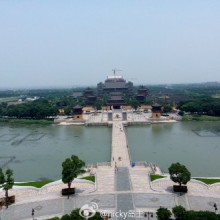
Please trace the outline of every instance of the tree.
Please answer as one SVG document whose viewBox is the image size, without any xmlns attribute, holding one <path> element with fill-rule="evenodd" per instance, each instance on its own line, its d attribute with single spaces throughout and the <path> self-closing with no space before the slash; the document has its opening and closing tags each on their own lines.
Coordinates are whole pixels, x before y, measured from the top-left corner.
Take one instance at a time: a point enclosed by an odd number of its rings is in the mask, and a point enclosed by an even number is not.
<svg viewBox="0 0 220 220">
<path fill-rule="evenodd" d="M 140 106 L 140 103 L 137 101 L 138 100 L 133 97 L 129 96 L 124 96 L 124 100 L 126 104 L 131 105 L 135 110 L 139 107 L 137 106 Z"/>
<path fill-rule="evenodd" d="M 158 210 L 157 208 L 156 216 L 157 214 L 157 219 L 160 220 L 169 220 L 172 214 L 171 211 L 166 208 L 162 207 L 161 206 Z"/>
<path fill-rule="evenodd" d="M 1 168 L 0 169 L 0 184 L 3 184 L 2 187 L 5 191 L 6 203 L 6 208 L 8 208 L 8 199 L 9 201 L 8 194 L 8 190 L 12 188 L 14 184 L 13 171 L 11 169 L 7 169 L 5 173 L 5 175 L 3 172 Z"/>
<path fill-rule="evenodd" d="M 183 184 L 187 184 L 187 183 L 191 178 L 191 174 L 185 166 L 180 164 L 181 163 L 176 163 L 174 164 L 170 164 L 172 165 L 168 168 L 171 180 L 175 182 L 175 183 L 179 183 L 180 187 Z"/>
<path fill-rule="evenodd" d="M 81 169 L 84 165 L 85 167 L 85 162 L 79 159 L 78 156 L 72 155 L 71 158 L 67 158 L 62 164 L 63 169 L 62 172 L 62 179 L 63 183 L 69 184 L 68 185 L 69 190 L 71 188 L 71 184 L 74 179 L 75 178 L 81 173 Z"/>
<path fill-rule="evenodd" d="M 137 106 L 140 106 L 140 104 L 136 99 L 132 99 L 130 104 L 135 110 L 139 107 Z"/>
<path fill-rule="evenodd" d="M 103 105 L 102 100 L 100 99 L 98 99 L 95 104 L 95 106 L 97 110 L 101 110 L 101 109 Z"/>
<path fill-rule="evenodd" d="M 186 209 L 182 206 L 180 204 L 179 206 L 175 206 L 172 210 L 173 213 L 176 218 L 176 219 L 181 220 L 185 220 L 187 215 Z"/>
<path fill-rule="evenodd" d="M 187 220 L 219 220 L 220 218 L 220 216 L 217 214 L 213 212 L 207 211 L 199 211 L 189 210 L 191 211 L 187 211 Z"/>
<path fill-rule="evenodd" d="M 181 116 L 185 115 L 184 114 L 184 111 L 179 111 L 178 115 L 179 114 Z"/>
<path fill-rule="evenodd" d="M 172 106 L 168 104 L 167 104 L 163 106 L 163 111 L 164 113 L 168 113 L 172 111 Z"/>
<path fill-rule="evenodd" d="M 72 219 L 76 219 L 79 220 L 77 219 L 82 220 L 86 219 L 79 214 L 80 213 L 80 209 L 74 209 L 71 213 L 70 215 L 71 219 L 72 220 Z"/>
<path fill-rule="evenodd" d="M 2 170 L 2 168 L 0 168 L 0 185 L 5 183 L 5 178 L 4 174 Z"/>
<path fill-rule="evenodd" d="M 73 219 L 69 216 L 71 215 L 65 214 L 67 215 L 62 216 L 60 220 L 71 220 Z"/>
</svg>

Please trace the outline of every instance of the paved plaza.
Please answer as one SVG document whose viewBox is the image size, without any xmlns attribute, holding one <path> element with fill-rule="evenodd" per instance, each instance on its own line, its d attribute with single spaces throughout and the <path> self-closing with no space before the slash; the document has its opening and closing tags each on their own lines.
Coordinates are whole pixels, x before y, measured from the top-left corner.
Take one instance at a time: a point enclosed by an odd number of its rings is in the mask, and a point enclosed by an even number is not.
<svg viewBox="0 0 220 220">
<path fill-rule="evenodd" d="M 35 210 L 35 219 L 46 219 L 53 216 L 61 216 L 64 214 L 69 213 L 76 208 L 80 208 L 84 205 L 93 202 L 97 203 L 100 210 L 108 210 L 109 212 L 124 211 L 122 212 L 136 211 L 136 213 L 140 213 L 140 217 L 143 216 L 144 212 L 151 212 L 155 213 L 157 209 L 161 206 L 166 207 L 170 209 L 176 205 L 181 205 L 185 206 L 185 201 L 181 202 L 182 198 L 184 201 L 187 197 L 189 209 L 200 210 L 205 210 L 214 211 L 213 204 L 220 204 L 220 197 L 189 196 L 180 196 L 177 194 L 165 194 L 137 193 L 126 193 L 100 194 L 76 195 L 72 196 L 68 199 L 65 197 L 60 197 L 52 199 L 46 199 L 46 194 L 44 199 L 37 201 L 31 201 L 31 197 L 29 202 L 21 204 L 17 204 L 9 206 L 9 208 L 1 210 L 1 219 L 8 220 L 20 220 L 31 219 L 31 211 L 33 207 Z M 113 215 L 111 219 L 124 219 L 122 218 L 114 218 Z M 138 215 L 136 219 L 140 219 Z M 134 219 L 129 217 L 126 219 Z"/>
<path fill-rule="evenodd" d="M 29 220 L 34 218 L 30 215 L 33 208 L 35 211 L 35 219 L 41 220 L 50 218 L 56 216 L 60 217 L 76 208 L 81 208 L 83 205 L 97 203 L 99 211 L 105 211 L 111 214 L 111 219 L 128 219 L 132 220 L 137 219 L 156 219 L 156 210 L 161 206 L 171 209 L 177 205 L 181 205 L 188 210 L 205 210 L 214 211 L 214 202 L 220 207 L 220 184 L 213 184 L 211 187 L 194 180 L 190 181 L 187 185 L 189 190 L 187 194 L 180 195 L 179 193 L 172 193 L 172 187 L 173 183 L 168 177 L 157 180 L 151 183 L 149 175 L 156 170 L 157 173 L 160 173 L 160 169 L 150 164 L 141 162 L 131 166 L 129 150 L 124 129 L 123 116 L 120 112 L 112 113 L 112 140 L 111 163 L 101 163 L 89 170 L 88 173 L 91 172 L 96 175 L 96 184 L 86 180 L 75 179 L 72 184 L 76 189 L 76 194 L 69 198 L 61 196 L 61 189 L 67 186 L 60 181 L 49 184 L 39 189 L 32 187 L 15 187 L 9 191 L 9 195 L 16 195 L 16 203 L 12 205 L 7 209 L 1 208 L 1 220 Z M 127 115 L 132 120 L 136 117 L 142 121 L 142 116 Z M 90 120 L 99 121 L 101 116 L 94 116 Z M 107 120 L 107 114 L 101 117 L 103 121 Z M 4 197 L 4 193 L 1 188 L 0 193 L 0 197 Z M 121 214 L 126 212 L 126 218 Z"/>
</svg>

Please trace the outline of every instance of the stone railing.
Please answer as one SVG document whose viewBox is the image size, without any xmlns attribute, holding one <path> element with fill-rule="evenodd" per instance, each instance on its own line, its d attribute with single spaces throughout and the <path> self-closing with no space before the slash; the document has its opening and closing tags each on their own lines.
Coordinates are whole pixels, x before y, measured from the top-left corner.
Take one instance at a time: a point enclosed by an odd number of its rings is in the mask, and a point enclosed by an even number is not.
<svg viewBox="0 0 220 220">
<path fill-rule="evenodd" d="M 111 166 L 111 162 L 98 162 L 97 165 L 97 167 L 102 166 Z"/>
<path fill-rule="evenodd" d="M 139 162 L 135 162 L 135 166 L 142 166 L 147 167 L 147 162 L 145 161 L 137 161 Z"/>
</svg>

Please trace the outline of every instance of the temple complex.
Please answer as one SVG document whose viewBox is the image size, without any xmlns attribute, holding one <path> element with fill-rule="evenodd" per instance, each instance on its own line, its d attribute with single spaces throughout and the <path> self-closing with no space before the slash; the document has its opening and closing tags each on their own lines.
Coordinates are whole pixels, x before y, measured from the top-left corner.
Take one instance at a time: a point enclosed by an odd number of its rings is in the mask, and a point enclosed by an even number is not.
<svg viewBox="0 0 220 220">
<path fill-rule="evenodd" d="M 123 106 L 126 105 L 125 98 L 126 97 L 131 97 L 137 100 L 140 104 L 144 104 L 148 95 L 148 89 L 144 86 L 140 86 L 136 92 L 132 82 L 128 81 L 128 82 L 121 76 L 120 75 L 116 75 L 116 70 L 112 70 L 114 71 L 114 75 L 107 76 L 107 78 L 104 82 L 100 82 L 97 84 L 97 88 L 93 90 L 90 88 L 85 89 L 83 93 L 83 98 L 85 99 L 86 105 L 91 106 L 95 106 L 96 101 L 99 99 L 106 100 L 106 105 L 110 107 L 110 108 L 119 109 Z"/>
<path fill-rule="evenodd" d="M 120 108 L 120 106 L 125 105 L 124 96 L 133 96 L 133 83 L 131 82 L 126 82 L 126 80 L 121 76 L 114 75 L 112 76 L 108 76 L 104 83 L 100 82 L 97 86 L 97 93 L 98 97 L 107 97 L 107 104 L 108 106 L 112 106 L 117 109 L 118 108 Z"/>
</svg>

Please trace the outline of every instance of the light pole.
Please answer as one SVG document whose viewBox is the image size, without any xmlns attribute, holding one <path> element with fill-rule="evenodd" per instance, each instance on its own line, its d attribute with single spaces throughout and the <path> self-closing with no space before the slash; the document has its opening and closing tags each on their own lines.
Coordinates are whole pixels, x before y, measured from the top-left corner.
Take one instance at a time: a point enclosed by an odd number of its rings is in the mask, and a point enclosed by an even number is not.
<svg viewBox="0 0 220 220">
<path fill-rule="evenodd" d="M 215 210 L 215 214 L 217 210 L 218 210 L 217 205 L 215 202 L 213 206 Z"/>
<path fill-rule="evenodd" d="M 144 217 L 148 217 L 148 220 L 151 218 L 149 217 L 153 218 L 153 212 L 145 212 L 144 215 Z"/>
<path fill-rule="evenodd" d="M 33 220 L 34 220 L 34 217 L 35 211 L 32 207 L 32 216 Z"/>
</svg>

